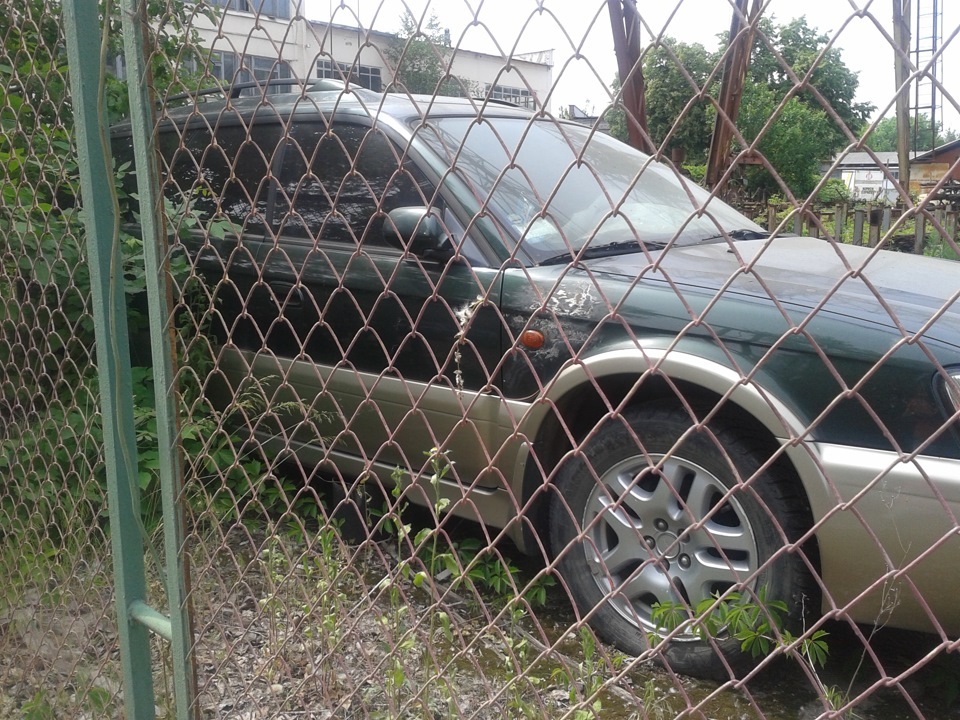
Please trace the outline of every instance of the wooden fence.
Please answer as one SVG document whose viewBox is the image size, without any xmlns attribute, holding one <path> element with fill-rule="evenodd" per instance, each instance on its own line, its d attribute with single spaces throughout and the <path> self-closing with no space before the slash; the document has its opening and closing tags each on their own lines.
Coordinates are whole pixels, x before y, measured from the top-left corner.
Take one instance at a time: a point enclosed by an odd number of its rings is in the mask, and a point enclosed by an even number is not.
<svg viewBox="0 0 960 720">
<path fill-rule="evenodd" d="M 793 209 L 789 206 L 767 205 L 767 228 L 772 231 L 782 226 L 781 232 L 791 232 L 795 234 L 829 238 L 853 244 L 875 246 L 883 239 L 894 248 L 906 252 L 923 253 L 940 248 L 947 256 L 956 257 L 959 210 L 948 208 L 925 208 L 918 212 L 914 208 L 908 212 L 902 207 L 876 206 L 863 206 L 851 207 L 845 203 L 833 207 L 811 208 L 803 210 Z"/>
</svg>

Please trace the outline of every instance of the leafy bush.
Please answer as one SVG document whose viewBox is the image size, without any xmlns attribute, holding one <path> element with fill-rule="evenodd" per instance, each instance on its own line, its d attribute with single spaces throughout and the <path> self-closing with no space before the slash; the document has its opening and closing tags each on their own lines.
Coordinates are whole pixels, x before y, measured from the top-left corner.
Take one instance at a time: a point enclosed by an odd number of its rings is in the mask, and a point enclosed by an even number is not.
<svg viewBox="0 0 960 720">
<path fill-rule="evenodd" d="M 817 194 L 816 202 L 821 205 L 835 205 L 849 202 L 851 198 L 849 189 L 844 181 L 838 178 L 830 178 L 824 185 Z"/>
<path fill-rule="evenodd" d="M 0 18 L 0 176 L 0 471 L 6 476 L 0 511 L 24 524 L 42 524 L 58 530 L 102 521 L 105 506 L 103 433 L 95 358 L 96 352 L 85 229 L 81 218 L 78 165 L 60 14 L 42 0 L 26 0 L 14 16 Z M 243 444 L 223 427 L 223 420 L 202 397 L 203 371 L 214 362 L 210 343 L 182 343 L 194 374 L 180 376 L 181 440 L 190 482 L 200 483 L 215 475 L 218 488 L 249 489 L 262 473 L 262 463 L 246 456 Z M 125 294 L 133 359 L 134 420 L 144 512 L 151 517 L 158 509 L 159 452 L 153 376 L 146 353 L 146 286 L 142 240 L 119 227 L 117 238 L 122 266 L 117 290 Z M 150 56 L 157 87 L 196 88 L 203 77 L 177 70 L 193 53 L 198 37 L 190 22 L 197 9 L 180 0 L 150 10 L 162 15 L 151 25 L 159 52 Z M 126 85 L 116 78 L 107 78 L 104 102 L 112 122 L 127 109 Z M 115 167 L 115 189 L 120 217 L 136 217 L 136 200 L 123 191 L 131 167 Z M 181 289 L 188 274 L 185 258 L 175 257 L 170 266 Z M 119 10 L 105 20 L 112 25 L 111 43 L 120 44 Z M 203 330 L 193 326 L 180 329 L 190 338 Z M 192 300 L 189 290 L 178 299 L 184 306 Z M 210 6 L 198 12 L 215 13 Z M 194 316 L 180 313 L 180 321 Z M 228 502 L 217 505 L 225 513 Z"/>
<path fill-rule="evenodd" d="M 703 185 L 705 181 L 707 168 L 705 164 L 684 164 L 682 167 L 683 171 L 695 182 L 700 185 Z"/>
</svg>

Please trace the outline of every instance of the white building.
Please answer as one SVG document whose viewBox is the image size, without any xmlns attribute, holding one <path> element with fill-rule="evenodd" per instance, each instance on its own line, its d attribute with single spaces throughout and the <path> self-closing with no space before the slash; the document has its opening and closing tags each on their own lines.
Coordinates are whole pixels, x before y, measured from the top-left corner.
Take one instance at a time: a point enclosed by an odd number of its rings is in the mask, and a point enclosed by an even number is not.
<svg viewBox="0 0 960 720">
<path fill-rule="evenodd" d="M 207 0 L 224 9 L 216 23 L 198 13 L 195 25 L 209 54 L 205 59 L 210 73 L 226 83 L 275 78 L 293 78 L 301 80 L 329 77 L 337 78 L 378 91 L 386 89 L 395 77 L 386 50 L 397 38 L 393 34 L 291 17 L 291 0 Z M 532 108 L 547 106 L 552 82 L 553 50 L 506 57 L 453 48 L 443 48 L 449 59 L 450 74 L 468 81 L 483 95 Z"/>
</svg>

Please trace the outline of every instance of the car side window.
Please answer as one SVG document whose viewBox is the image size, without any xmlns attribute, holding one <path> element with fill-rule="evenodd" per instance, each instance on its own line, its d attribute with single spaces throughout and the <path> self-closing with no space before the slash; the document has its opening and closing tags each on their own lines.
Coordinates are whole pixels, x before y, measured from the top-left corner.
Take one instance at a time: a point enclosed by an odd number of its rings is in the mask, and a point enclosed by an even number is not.
<svg viewBox="0 0 960 720">
<path fill-rule="evenodd" d="M 249 129 L 243 125 L 223 125 L 215 129 L 215 143 L 211 126 L 205 122 L 193 122 L 182 133 L 168 132 L 160 135 L 160 150 L 166 164 L 163 193 L 178 211 L 197 216 L 202 222 L 217 218 L 228 218 L 240 232 L 260 234 L 265 232 L 271 190 L 271 165 L 275 151 L 283 135 L 283 127 L 275 123 L 256 124 Z"/>
<path fill-rule="evenodd" d="M 338 242 L 356 246 L 384 246 L 382 227 L 386 214 L 393 208 L 430 205 L 434 200 L 435 188 L 410 161 L 402 160 L 401 153 L 379 129 L 359 125 L 339 124 L 329 128 L 321 122 L 300 122 L 292 126 L 279 172 L 279 182 L 273 227 L 278 234 L 289 237 Z"/>
</svg>

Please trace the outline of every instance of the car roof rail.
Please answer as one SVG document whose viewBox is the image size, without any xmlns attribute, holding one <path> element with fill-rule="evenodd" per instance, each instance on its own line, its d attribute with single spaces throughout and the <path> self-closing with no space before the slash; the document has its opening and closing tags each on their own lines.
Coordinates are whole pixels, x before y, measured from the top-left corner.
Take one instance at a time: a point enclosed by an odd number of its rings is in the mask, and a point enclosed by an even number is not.
<svg viewBox="0 0 960 720">
<path fill-rule="evenodd" d="M 269 87 L 284 87 L 297 86 L 301 88 L 304 93 L 330 91 L 344 91 L 347 87 L 345 83 L 339 80 L 324 78 L 304 81 L 296 78 L 274 78 L 263 81 L 248 81 L 240 83 L 234 83 L 228 86 L 215 86 L 182 93 L 164 98 L 163 103 L 167 104 L 184 100 L 195 100 L 210 95 L 220 95 L 226 98 L 237 99 L 243 90 L 252 89 L 261 89 Z"/>
</svg>

